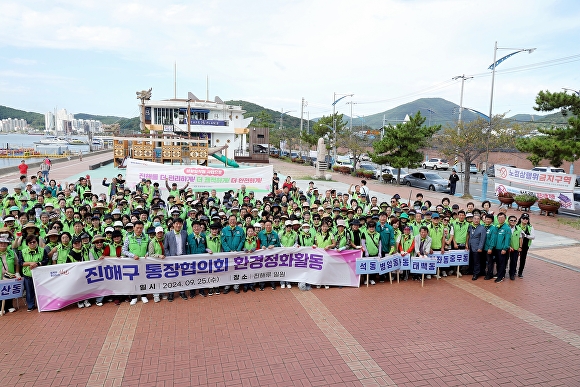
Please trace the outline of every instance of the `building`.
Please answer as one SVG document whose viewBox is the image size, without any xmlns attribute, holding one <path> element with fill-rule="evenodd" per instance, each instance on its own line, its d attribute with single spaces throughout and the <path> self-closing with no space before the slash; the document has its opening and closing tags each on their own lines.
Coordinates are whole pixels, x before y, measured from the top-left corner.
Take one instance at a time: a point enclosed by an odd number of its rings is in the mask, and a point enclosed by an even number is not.
<svg viewBox="0 0 580 387">
<path fill-rule="evenodd" d="M 187 99 L 172 99 L 156 101 L 144 99 L 139 106 L 141 113 L 141 127 L 144 133 L 175 134 L 198 140 L 206 140 L 209 147 L 221 147 L 227 144 L 228 148 L 222 151 L 228 159 L 233 159 L 236 153 L 240 154 L 248 151 L 248 126 L 253 118 L 244 118 L 244 111 L 241 106 L 229 105 L 223 102 L 219 97 L 215 97 L 215 101 L 201 101 L 190 92 Z"/>
</svg>

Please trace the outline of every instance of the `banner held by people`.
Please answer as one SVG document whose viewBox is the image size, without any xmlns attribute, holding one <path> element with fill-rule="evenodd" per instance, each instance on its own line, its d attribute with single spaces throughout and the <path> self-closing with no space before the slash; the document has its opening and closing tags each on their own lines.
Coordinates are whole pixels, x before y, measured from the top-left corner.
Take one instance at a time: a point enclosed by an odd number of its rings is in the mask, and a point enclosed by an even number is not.
<svg viewBox="0 0 580 387">
<path fill-rule="evenodd" d="M 355 262 L 361 255 L 361 250 L 347 250 L 341 251 L 307 247 L 265 249 L 246 254 L 237 252 L 167 257 L 165 259 L 147 258 L 139 260 L 120 258 L 38 267 L 33 271 L 34 283 L 39 311 L 49 311 L 61 309 L 80 300 L 105 296 L 172 292 L 193 289 L 267 281 L 305 282 L 311 284 L 359 287 L 359 277 L 356 273 Z"/>
</svg>

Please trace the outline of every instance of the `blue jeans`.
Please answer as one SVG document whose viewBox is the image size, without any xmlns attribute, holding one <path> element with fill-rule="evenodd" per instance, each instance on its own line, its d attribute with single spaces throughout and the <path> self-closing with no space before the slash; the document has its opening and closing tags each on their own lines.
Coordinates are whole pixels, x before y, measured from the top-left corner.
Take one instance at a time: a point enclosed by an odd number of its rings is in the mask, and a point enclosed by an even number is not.
<svg viewBox="0 0 580 387">
<path fill-rule="evenodd" d="M 26 301 L 28 309 L 34 308 L 35 304 L 35 292 L 34 290 L 33 277 L 23 276 L 24 286 L 26 293 Z"/>
</svg>

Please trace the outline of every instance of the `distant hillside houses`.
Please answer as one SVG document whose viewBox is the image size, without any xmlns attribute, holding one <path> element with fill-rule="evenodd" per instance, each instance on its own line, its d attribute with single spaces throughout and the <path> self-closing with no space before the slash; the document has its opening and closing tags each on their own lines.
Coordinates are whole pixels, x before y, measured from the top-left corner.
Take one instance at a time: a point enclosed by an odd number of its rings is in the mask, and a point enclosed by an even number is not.
<svg viewBox="0 0 580 387">
<path fill-rule="evenodd" d="M 13 132 L 15 131 L 28 129 L 28 125 L 27 121 L 23 119 L 11 118 L 8 118 L 0 120 L 0 132 Z"/>
</svg>

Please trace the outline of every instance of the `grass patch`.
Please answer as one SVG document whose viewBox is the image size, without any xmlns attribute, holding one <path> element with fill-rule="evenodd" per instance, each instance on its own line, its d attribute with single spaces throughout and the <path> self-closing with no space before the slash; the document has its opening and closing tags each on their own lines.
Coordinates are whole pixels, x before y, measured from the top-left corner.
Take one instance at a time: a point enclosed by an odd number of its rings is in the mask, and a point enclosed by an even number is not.
<svg viewBox="0 0 580 387">
<path fill-rule="evenodd" d="M 570 226 L 576 229 L 580 229 L 580 219 L 574 219 L 558 218 L 558 222 L 559 222 L 565 225 Z"/>
</svg>

